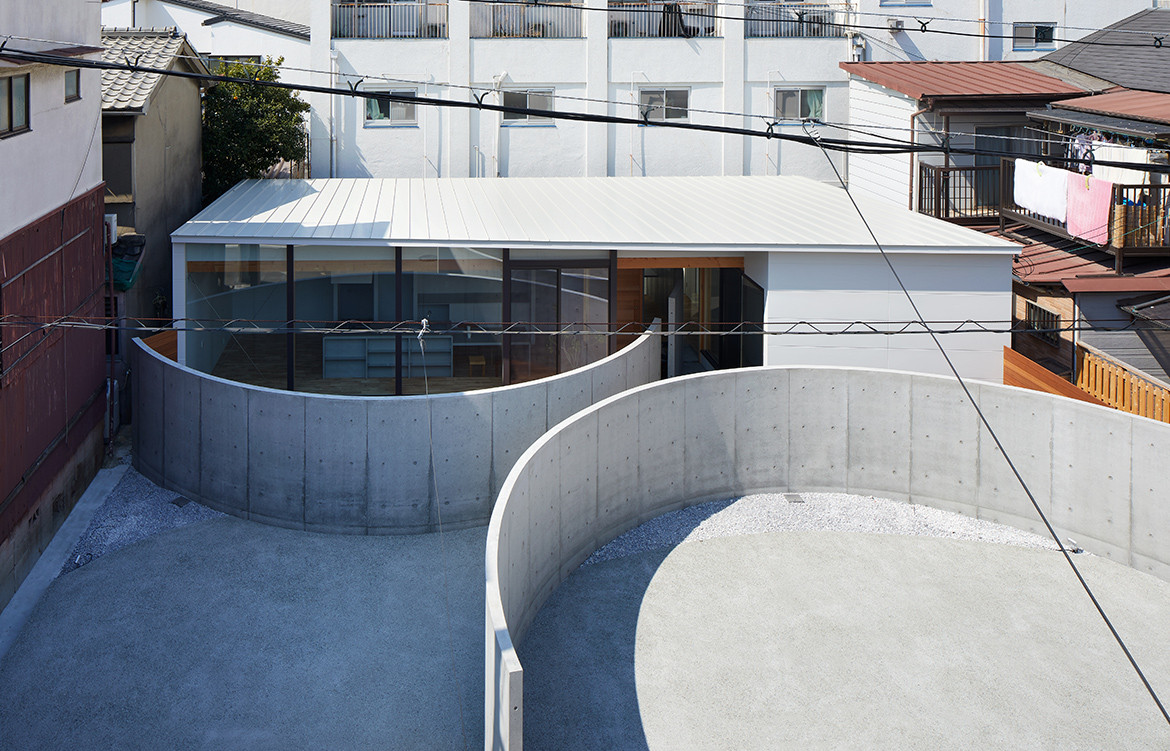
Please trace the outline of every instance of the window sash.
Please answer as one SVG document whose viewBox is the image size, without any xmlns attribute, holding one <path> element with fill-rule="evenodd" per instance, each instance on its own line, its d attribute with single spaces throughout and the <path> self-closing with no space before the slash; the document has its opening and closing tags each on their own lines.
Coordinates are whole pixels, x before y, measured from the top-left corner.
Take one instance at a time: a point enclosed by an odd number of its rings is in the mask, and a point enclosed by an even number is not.
<svg viewBox="0 0 1170 751">
<path fill-rule="evenodd" d="M 397 89 L 379 93 L 386 95 L 366 100 L 366 109 L 365 118 L 366 122 L 407 125 L 417 123 L 417 105 L 412 102 L 395 101 L 388 98 L 389 95 L 408 96 L 416 96 L 417 90 L 413 89 Z"/>
<path fill-rule="evenodd" d="M 553 110 L 553 89 L 525 89 L 523 90 L 508 90 L 502 91 L 502 104 L 507 107 Z M 503 112 L 502 116 L 504 121 L 511 123 L 543 123 L 550 122 L 551 118 L 543 116 L 517 112 Z"/>
<path fill-rule="evenodd" d="M 1055 24 L 1018 23 L 1013 25 L 1013 50 L 1029 50 L 1053 48 L 1055 44 Z"/>
<path fill-rule="evenodd" d="M 805 89 L 776 89 L 775 94 L 776 119 L 781 120 L 812 119 L 822 120 L 824 116 L 824 96 L 825 90 L 821 88 L 809 88 Z"/>
<path fill-rule="evenodd" d="M 11 130 L 16 131 L 29 127 L 29 74 L 12 77 L 11 112 Z"/>
<path fill-rule="evenodd" d="M 689 89 L 640 89 L 640 115 L 648 121 L 687 120 L 689 108 Z"/>
<path fill-rule="evenodd" d="M 0 133 L 5 133 L 11 130 L 11 114 L 10 110 L 11 98 L 11 78 L 0 79 Z"/>
<path fill-rule="evenodd" d="M 81 98 L 80 89 L 80 69 L 74 69 L 65 71 L 64 80 L 64 85 L 65 101 L 73 101 Z"/>
</svg>

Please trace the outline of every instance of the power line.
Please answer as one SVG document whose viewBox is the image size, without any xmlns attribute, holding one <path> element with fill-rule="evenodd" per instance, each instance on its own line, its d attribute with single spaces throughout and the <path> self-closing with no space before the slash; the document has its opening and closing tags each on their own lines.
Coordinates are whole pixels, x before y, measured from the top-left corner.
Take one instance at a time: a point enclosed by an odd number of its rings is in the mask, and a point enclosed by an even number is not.
<svg viewBox="0 0 1170 751">
<path fill-rule="evenodd" d="M 1089 586 L 1053 527 L 972 393 L 937 336 L 931 332 L 931 338 L 986 429 L 1040 518 L 1081 585 L 1155 703 L 1166 722 L 1170 726 L 1170 716 L 1157 694 Z M 857 214 L 865 225 L 897 283 L 918 318 L 924 320 L 913 298 L 865 217 L 861 209 L 854 200 L 850 191 L 827 152 L 822 151 L 854 207 Z"/>
<path fill-rule="evenodd" d="M 378 100 L 382 99 L 419 105 L 482 110 L 573 121 L 624 124 L 742 136 L 794 142 L 847 153 L 895 154 L 902 153 L 949 153 L 955 155 L 1018 156 L 1007 152 L 959 147 L 871 142 L 821 138 L 817 142 L 807 136 L 777 131 L 775 121 L 764 130 L 728 126 L 650 119 L 648 111 L 642 118 L 491 104 L 478 97 L 471 101 L 382 92 L 371 92 L 358 89 L 356 84 L 344 89 L 220 75 L 206 75 L 185 71 L 162 69 L 128 63 L 116 63 L 20 50 L 6 50 L 3 54 L 8 58 L 42 64 L 126 71 L 257 86 Z M 1129 162 L 1069 158 L 1061 160 L 1067 163 L 1086 163 L 1134 169 L 1135 165 Z M 1141 165 L 1143 172 L 1170 173 L 1170 165 Z"/>
</svg>

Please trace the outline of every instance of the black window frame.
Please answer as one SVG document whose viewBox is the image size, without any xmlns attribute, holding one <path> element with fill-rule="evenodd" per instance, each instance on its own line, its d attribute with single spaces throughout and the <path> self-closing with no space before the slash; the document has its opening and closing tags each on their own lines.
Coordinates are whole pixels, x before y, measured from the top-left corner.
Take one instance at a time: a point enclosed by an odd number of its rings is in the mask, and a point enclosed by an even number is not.
<svg viewBox="0 0 1170 751">
<path fill-rule="evenodd" d="M 79 68 L 69 69 L 64 72 L 64 102 L 68 103 L 81 100 L 82 96 L 81 81 L 81 72 Z M 72 76 L 76 81 L 75 92 L 72 96 L 69 92 L 69 81 Z"/>
<path fill-rule="evenodd" d="M 0 77 L 0 87 L 5 87 L 5 100 L 7 108 L 7 125 L 0 129 L 0 138 L 4 138 L 30 131 L 31 127 L 31 75 L 26 73 Z M 15 81 L 24 78 L 24 124 L 20 127 L 14 127 L 15 102 L 13 94 Z"/>
<path fill-rule="evenodd" d="M 1029 333 L 1041 341 L 1055 347 L 1060 346 L 1060 337 L 1061 317 L 1059 313 L 1048 309 L 1031 300 L 1025 300 L 1025 324 Z"/>
</svg>

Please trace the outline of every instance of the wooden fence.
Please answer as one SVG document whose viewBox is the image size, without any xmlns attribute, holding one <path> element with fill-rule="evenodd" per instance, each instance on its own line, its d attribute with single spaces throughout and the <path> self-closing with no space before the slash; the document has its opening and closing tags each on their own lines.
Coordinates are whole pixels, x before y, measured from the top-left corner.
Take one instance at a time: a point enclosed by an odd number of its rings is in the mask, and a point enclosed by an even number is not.
<svg viewBox="0 0 1170 751">
<path fill-rule="evenodd" d="M 1004 368 L 1003 381 L 1005 385 L 1025 388 L 1062 396 L 1104 406 L 1110 406 L 1023 355 L 1008 347 L 1004 347 Z"/>
<path fill-rule="evenodd" d="M 1133 414 L 1165 422 L 1170 422 L 1170 388 L 1131 369 L 1123 363 L 1084 343 L 1078 343 L 1076 355 L 1077 363 L 1077 386 L 1085 392 L 1092 395 L 1108 406 Z"/>
</svg>

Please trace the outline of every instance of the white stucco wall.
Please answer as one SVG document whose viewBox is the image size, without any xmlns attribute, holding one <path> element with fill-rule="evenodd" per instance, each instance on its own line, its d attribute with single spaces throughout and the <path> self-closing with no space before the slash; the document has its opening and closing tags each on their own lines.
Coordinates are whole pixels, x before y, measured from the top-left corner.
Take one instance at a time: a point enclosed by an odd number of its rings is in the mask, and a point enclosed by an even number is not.
<svg viewBox="0 0 1170 751">
<path fill-rule="evenodd" d="M 827 322 L 882 321 L 895 322 L 895 328 L 917 318 L 881 256 L 875 253 L 769 252 L 765 279 L 752 276 L 765 287 L 765 320 L 777 322 Z M 933 253 L 891 254 L 892 262 L 926 321 L 1011 321 L 1011 256 L 1006 254 Z M 951 373 L 928 335 L 848 335 L 792 334 L 765 336 L 764 364 L 888 368 L 944 375 Z M 1010 335 L 978 332 L 942 335 L 940 339 L 962 376 L 1002 383 L 1002 348 L 1010 343 Z M 757 259 L 750 271 L 761 274 Z"/>
<path fill-rule="evenodd" d="M 64 103 L 64 76 L 66 68 L 46 65 L 24 66 L 0 63 L 0 76 L 30 73 L 30 130 L 0 140 L 0 178 L 6 186 L 0 208 L 0 239 L 95 187 L 101 180 L 100 71 L 81 70 L 81 100 Z M 100 19 L 98 5 L 81 0 L 3 0 L 0 4 L 0 31 L 18 35 L 100 47 Z M 24 40 L 12 39 L 9 46 L 18 49 Z"/>
<path fill-rule="evenodd" d="M 914 19 L 936 20 L 930 28 L 977 33 L 979 24 L 963 22 L 982 18 L 981 6 L 985 6 L 989 35 L 1007 35 L 1008 39 L 988 39 L 988 60 L 1034 59 L 1045 52 L 1012 52 L 1012 23 L 1056 23 L 1058 39 L 1082 37 L 1091 32 L 1084 29 L 1099 29 L 1152 6 L 1151 0 L 1117 0 L 1113 2 L 1068 2 L 1064 0 L 928 0 L 909 0 L 900 4 L 884 0 L 861 0 L 859 7 L 861 25 L 883 27 L 862 31 L 871 40 L 867 47 L 867 60 L 979 60 L 981 55 L 980 38 L 921 33 Z M 886 30 L 886 17 L 900 16 L 905 19 L 906 31 L 894 34 Z"/>
<path fill-rule="evenodd" d="M 212 56 L 251 56 L 285 58 L 280 78 L 286 82 L 307 84 L 309 80 L 309 41 L 253 27 L 226 21 L 204 26 L 203 22 L 213 16 L 204 12 L 155 0 L 137 0 L 133 21 L 137 27 L 176 27 L 185 34 L 193 48 L 201 54 Z M 113 26 L 126 27 L 131 25 L 130 0 L 113 0 L 102 5 L 102 24 L 108 27 Z M 232 6 L 236 0 L 220 0 L 221 4 Z M 249 3 L 244 0 L 240 4 L 241 9 Z"/>
</svg>

